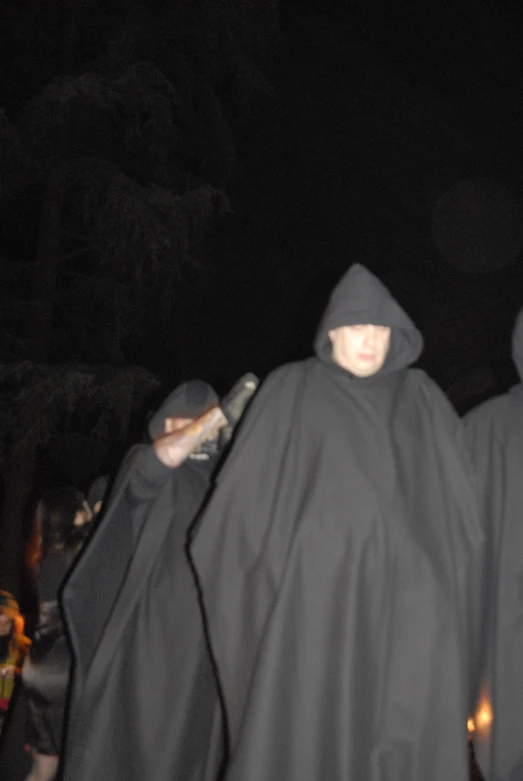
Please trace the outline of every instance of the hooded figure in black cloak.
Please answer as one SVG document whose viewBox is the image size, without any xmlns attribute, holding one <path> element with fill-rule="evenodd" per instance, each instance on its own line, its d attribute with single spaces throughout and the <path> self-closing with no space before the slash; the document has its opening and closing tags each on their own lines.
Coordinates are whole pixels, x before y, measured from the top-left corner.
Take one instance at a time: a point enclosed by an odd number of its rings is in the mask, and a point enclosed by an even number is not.
<svg viewBox="0 0 523 781">
<path fill-rule="evenodd" d="M 230 750 L 226 781 L 468 781 L 467 722 L 470 701 L 469 662 L 477 625 L 476 584 L 482 537 L 460 422 L 442 392 L 422 371 L 407 368 L 422 352 L 422 336 L 379 280 L 360 265 L 354 265 L 335 288 L 315 340 L 316 357 L 275 370 L 259 390 L 219 477 L 190 549 L 202 590 L 212 649 L 224 694 Z"/>
<path fill-rule="evenodd" d="M 486 603 L 482 636 L 483 692 L 478 708 L 474 738 L 478 763 L 488 781 L 521 781 L 523 774 L 523 525 L 523 384 L 519 383 L 508 393 L 485 402 L 465 416 L 465 431 L 475 465 L 485 528 L 487 558 Z M 513 334 L 512 353 L 519 376 L 523 381 L 523 309 L 517 318 Z"/>
<path fill-rule="evenodd" d="M 64 589 L 63 606 L 76 660 L 63 772 L 65 781 L 144 781 L 151 778 L 155 781 L 216 781 L 223 755 L 223 720 L 214 675 L 205 640 L 195 581 L 185 549 L 188 530 L 207 492 L 219 456 L 216 437 L 174 470 L 160 461 L 154 445 L 138 445 L 130 451 L 116 480 L 99 525 L 85 553 Z M 210 385 L 194 380 L 175 390 L 148 423 L 151 440 L 161 437 L 175 418 L 187 421 L 199 417 L 219 402 Z"/>
</svg>

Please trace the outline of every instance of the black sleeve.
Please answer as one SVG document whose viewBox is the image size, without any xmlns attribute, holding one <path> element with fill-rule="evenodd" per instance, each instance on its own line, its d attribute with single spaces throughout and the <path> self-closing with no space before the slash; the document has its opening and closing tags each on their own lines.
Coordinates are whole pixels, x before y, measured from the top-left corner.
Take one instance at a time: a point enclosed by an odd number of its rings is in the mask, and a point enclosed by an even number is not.
<svg viewBox="0 0 523 781">
<path fill-rule="evenodd" d="M 154 499 L 170 474 L 174 471 L 162 463 L 157 457 L 153 445 L 149 445 L 141 450 L 138 455 L 132 477 L 127 486 L 127 496 L 133 506 L 134 505 Z"/>
<path fill-rule="evenodd" d="M 126 518 L 122 519 L 124 523 L 128 523 L 130 527 L 131 539 L 131 550 L 134 551 L 150 510 L 162 489 L 167 479 L 172 475 L 174 470 L 164 465 L 157 457 L 152 444 L 143 448 L 138 452 L 131 478 L 127 484 L 122 502 Z"/>
</svg>

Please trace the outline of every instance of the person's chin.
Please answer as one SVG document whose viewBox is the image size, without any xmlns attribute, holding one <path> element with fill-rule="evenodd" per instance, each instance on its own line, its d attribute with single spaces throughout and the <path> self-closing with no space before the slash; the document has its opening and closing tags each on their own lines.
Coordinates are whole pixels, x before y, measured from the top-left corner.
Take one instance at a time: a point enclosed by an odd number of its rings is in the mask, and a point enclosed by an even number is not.
<svg viewBox="0 0 523 781">
<path fill-rule="evenodd" d="M 358 360 L 357 365 L 357 369 L 360 376 L 367 376 L 374 373 L 377 369 L 377 362 L 375 358 L 370 359 L 364 359 Z"/>
</svg>

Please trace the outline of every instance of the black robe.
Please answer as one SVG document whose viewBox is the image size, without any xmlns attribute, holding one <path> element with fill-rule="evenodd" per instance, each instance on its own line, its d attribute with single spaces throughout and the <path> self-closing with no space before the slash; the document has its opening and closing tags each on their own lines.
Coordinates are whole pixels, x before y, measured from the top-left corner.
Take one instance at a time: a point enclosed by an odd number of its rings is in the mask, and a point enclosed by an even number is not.
<svg viewBox="0 0 523 781">
<path fill-rule="evenodd" d="M 185 548 L 188 530 L 208 490 L 216 459 L 188 460 L 177 470 L 166 469 L 157 459 L 152 446 L 136 447 L 125 461 L 100 526 L 64 590 L 63 604 L 76 660 L 64 765 L 64 781 L 144 781 L 151 778 L 155 781 L 215 781 L 223 758 L 223 721 L 215 679 L 205 639 L 196 585 Z M 179 415 L 187 414 L 187 410 L 178 410 Z"/>
<path fill-rule="evenodd" d="M 406 368 L 421 353 L 421 335 L 381 283 L 361 266 L 354 266 L 335 289 L 316 340 L 317 358 L 282 367 L 269 376 L 252 403 L 190 549 L 201 584 L 211 643 L 224 693 L 231 751 L 226 781 L 467 781 L 467 720 L 469 701 L 469 662 L 477 624 L 476 585 L 482 538 L 460 423 L 441 390 L 421 371 Z M 372 378 L 358 379 L 331 362 L 328 329 L 363 322 L 392 327 L 391 347 L 382 370 Z"/>
<path fill-rule="evenodd" d="M 486 607 L 483 626 L 483 696 L 480 702 L 475 734 L 476 756 L 486 778 L 498 781 L 520 781 L 523 777 L 523 478 L 523 385 L 519 384 L 505 395 L 491 399 L 465 416 L 465 430 L 475 466 L 487 541 Z M 513 336 L 513 355 L 519 374 L 523 379 L 523 310 L 517 321 Z M 494 716 L 491 725 L 481 715 L 488 715 L 488 706 Z"/>
</svg>

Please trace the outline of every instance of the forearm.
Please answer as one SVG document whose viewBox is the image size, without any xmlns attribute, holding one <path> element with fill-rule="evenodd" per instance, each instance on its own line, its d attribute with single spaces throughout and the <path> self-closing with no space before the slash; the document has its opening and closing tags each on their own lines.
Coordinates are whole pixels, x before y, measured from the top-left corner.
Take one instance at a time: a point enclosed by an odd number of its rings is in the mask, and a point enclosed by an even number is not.
<svg viewBox="0 0 523 781">
<path fill-rule="evenodd" d="M 154 449 L 158 460 L 169 469 L 174 469 L 180 466 L 190 454 L 203 442 L 217 433 L 221 428 L 227 424 L 227 420 L 220 407 L 215 407 L 182 429 L 168 433 L 154 442 Z"/>
</svg>

